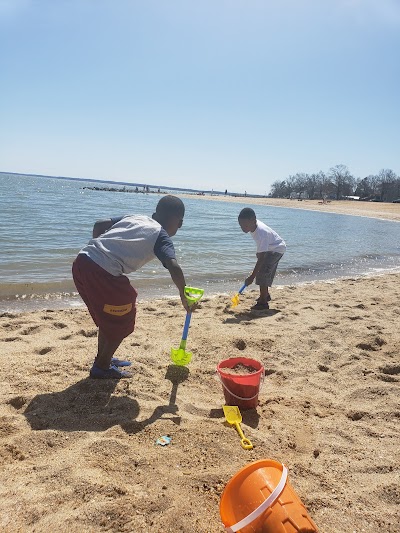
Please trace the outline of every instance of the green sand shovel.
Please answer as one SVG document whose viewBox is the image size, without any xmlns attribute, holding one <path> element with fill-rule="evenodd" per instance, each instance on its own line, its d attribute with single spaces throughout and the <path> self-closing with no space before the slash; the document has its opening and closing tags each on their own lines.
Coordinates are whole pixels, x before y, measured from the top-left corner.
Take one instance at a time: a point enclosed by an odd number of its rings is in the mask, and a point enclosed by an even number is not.
<svg viewBox="0 0 400 533">
<path fill-rule="evenodd" d="M 184 366 L 190 363 L 192 357 L 192 353 L 185 350 L 187 341 L 188 332 L 192 314 L 191 312 L 187 312 L 182 337 L 180 345 L 178 349 L 171 348 L 171 359 L 174 364 L 180 366 Z M 203 295 L 204 291 L 205 290 L 201 289 L 190 287 L 185 287 L 185 296 L 190 306 L 198 302 Z"/>
</svg>

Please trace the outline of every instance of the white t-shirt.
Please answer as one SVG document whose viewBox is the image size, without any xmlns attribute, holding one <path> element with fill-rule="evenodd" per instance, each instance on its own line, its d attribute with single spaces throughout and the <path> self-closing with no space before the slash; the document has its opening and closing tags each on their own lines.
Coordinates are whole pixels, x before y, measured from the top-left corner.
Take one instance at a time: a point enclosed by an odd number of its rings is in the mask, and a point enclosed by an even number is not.
<svg viewBox="0 0 400 533">
<path fill-rule="evenodd" d="M 284 240 L 271 228 L 262 222 L 256 219 L 257 226 L 254 232 L 251 232 L 251 235 L 256 243 L 257 247 L 257 253 L 266 252 L 277 252 L 283 254 L 286 250 L 286 244 Z"/>
</svg>

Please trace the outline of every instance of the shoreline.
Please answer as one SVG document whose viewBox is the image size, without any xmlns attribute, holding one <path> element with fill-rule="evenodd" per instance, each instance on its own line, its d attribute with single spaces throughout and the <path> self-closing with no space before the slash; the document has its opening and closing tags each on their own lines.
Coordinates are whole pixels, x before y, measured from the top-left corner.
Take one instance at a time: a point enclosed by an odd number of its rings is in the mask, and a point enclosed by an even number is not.
<svg viewBox="0 0 400 533">
<path fill-rule="evenodd" d="M 238 197 L 217 195 L 200 195 L 183 193 L 176 195 L 180 197 L 203 200 L 221 201 L 235 203 L 242 203 L 252 205 L 259 205 L 284 208 L 300 209 L 330 213 L 373 218 L 400 222 L 400 204 L 379 202 L 367 202 L 344 200 L 333 200 L 326 204 L 322 204 L 321 200 L 295 200 L 276 198 L 267 198 Z"/>
<path fill-rule="evenodd" d="M 124 340 L 116 356 L 132 361 L 133 378 L 119 381 L 88 380 L 88 372 L 97 348 L 96 329 L 86 309 L 46 310 L 19 314 L 7 313 L 0 316 L 0 345 L 7 355 L 0 362 L 0 484 L 3 488 L 0 503 L 1 524 L 6 531 L 58 531 L 61 522 L 69 532 L 121 530 L 174 533 L 178 530 L 196 533 L 223 532 L 219 515 L 220 496 L 229 479 L 247 463 L 269 457 L 287 465 L 290 482 L 322 533 L 363 530 L 367 533 L 395 530 L 399 503 L 397 479 L 400 469 L 398 401 L 400 333 L 399 329 L 400 273 L 272 289 L 272 299 L 269 311 L 251 312 L 256 290 L 246 290 L 233 310 L 228 296 L 205 297 L 193 316 L 187 346 L 194 356 L 188 367 L 171 366 L 170 349 L 179 345 L 185 315 L 177 300 L 143 302 L 138 310 L 135 332 Z M 223 359 L 243 356 L 262 362 L 267 373 L 256 410 L 242 411 L 244 434 L 254 443 L 254 451 L 242 450 L 236 431 L 225 424 L 221 406 L 224 402 L 223 390 L 215 375 L 216 365 Z M 154 443 L 162 434 L 171 436 L 171 444 L 162 448 Z"/>
<path fill-rule="evenodd" d="M 10 295 L 0 298 L 0 316 L 5 313 L 19 313 L 17 314 L 49 310 L 62 310 L 87 309 L 78 292 L 74 291 L 70 293 L 60 292 L 48 294 L 40 294 Z M 333 284 L 348 280 L 356 280 L 387 276 L 394 274 L 400 273 L 400 266 L 398 267 L 393 267 L 377 272 L 377 271 L 354 274 L 342 275 L 335 277 L 331 277 L 308 280 L 297 280 L 284 283 L 275 283 L 271 290 L 282 290 L 289 287 L 295 287 L 314 286 L 318 284 Z M 173 290 L 171 294 L 161 296 L 158 294 L 155 295 L 151 293 L 142 297 L 141 292 L 139 293 L 137 301 L 139 305 L 143 305 L 151 303 L 164 302 L 170 300 L 179 300 L 179 296 Z M 240 284 L 239 281 L 229 285 L 220 290 L 216 289 L 212 292 L 206 292 L 206 298 L 229 297 L 236 293 Z M 254 291 L 256 286 L 253 284 L 247 291 Z"/>
</svg>

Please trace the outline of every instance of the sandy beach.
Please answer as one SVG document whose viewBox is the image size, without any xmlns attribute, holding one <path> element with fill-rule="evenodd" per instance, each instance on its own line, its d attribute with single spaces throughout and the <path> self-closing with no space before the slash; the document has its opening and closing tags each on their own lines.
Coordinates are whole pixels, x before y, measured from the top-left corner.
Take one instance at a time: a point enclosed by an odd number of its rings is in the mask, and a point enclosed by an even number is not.
<svg viewBox="0 0 400 533">
<path fill-rule="evenodd" d="M 379 202 L 365 202 L 345 200 L 333 200 L 323 203 L 319 200 L 294 200 L 279 198 L 253 198 L 241 196 L 237 197 L 217 195 L 196 195 L 180 194 L 179 196 L 184 197 L 218 201 L 223 201 L 237 203 L 244 203 L 250 205 L 268 205 L 278 207 L 298 209 L 304 209 L 317 211 L 368 217 L 400 221 L 400 204 Z"/>
<path fill-rule="evenodd" d="M 39 311 L 21 314 L 3 313 L 0 317 L 1 375 L 0 430 L 0 530 L 6 532 L 90 532 L 107 531 L 163 533 L 217 533 L 223 531 L 219 515 L 220 495 L 231 476 L 247 463 L 268 457 L 287 464 L 289 479 L 322 533 L 399 531 L 399 427 L 400 273 L 382 276 L 273 289 L 270 311 L 250 312 L 256 291 L 246 290 L 235 310 L 230 307 L 230 294 L 205 299 L 194 315 L 188 341 L 194 358 L 188 367 L 178 368 L 170 364 L 170 348 L 178 347 L 185 315 L 176 300 L 155 301 L 139 305 L 136 332 L 125 340 L 116 355 L 132 360 L 133 378 L 119 381 L 88 380 L 88 371 L 96 351 L 96 330 L 86 310 Z M 256 410 L 242 411 L 244 433 L 254 443 L 254 450 L 242 450 L 237 432 L 224 423 L 222 386 L 216 377 L 216 366 L 223 359 L 242 355 L 262 362 L 267 373 Z M 169 434 L 172 443 L 164 447 L 155 444 L 158 437 Z"/>
</svg>

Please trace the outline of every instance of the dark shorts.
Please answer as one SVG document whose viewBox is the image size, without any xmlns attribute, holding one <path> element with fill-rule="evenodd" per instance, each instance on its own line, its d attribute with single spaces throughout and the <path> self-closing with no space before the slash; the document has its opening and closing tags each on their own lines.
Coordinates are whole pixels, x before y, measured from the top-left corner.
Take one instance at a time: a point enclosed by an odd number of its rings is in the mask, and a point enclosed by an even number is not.
<svg viewBox="0 0 400 533">
<path fill-rule="evenodd" d="M 114 340 L 121 340 L 134 331 L 136 312 L 136 303 L 137 293 L 126 276 L 113 276 L 95 263 L 86 254 L 79 254 L 73 264 L 72 269 L 73 278 L 77 289 L 88 309 L 97 327 L 101 330 L 105 337 Z"/>
<path fill-rule="evenodd" d="M 283 254 L 276 252 L 266 252 L 265 260 L 261 268 L 256 276 L 255 283 L 258 285 L 271 287 L 275 276 L 278 264 L 283 255 Z"/>
</svg>

